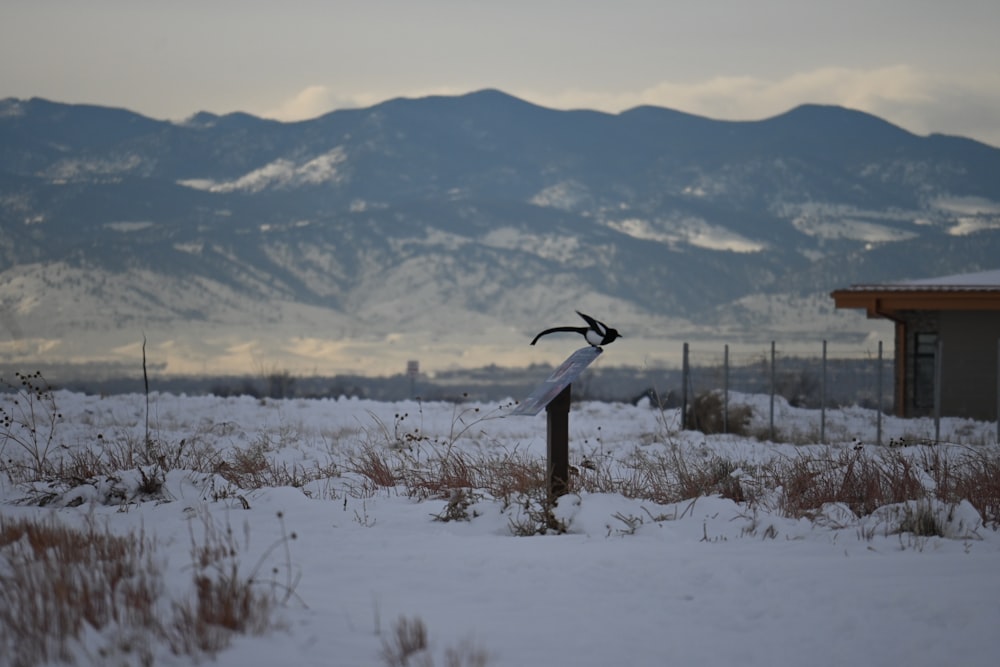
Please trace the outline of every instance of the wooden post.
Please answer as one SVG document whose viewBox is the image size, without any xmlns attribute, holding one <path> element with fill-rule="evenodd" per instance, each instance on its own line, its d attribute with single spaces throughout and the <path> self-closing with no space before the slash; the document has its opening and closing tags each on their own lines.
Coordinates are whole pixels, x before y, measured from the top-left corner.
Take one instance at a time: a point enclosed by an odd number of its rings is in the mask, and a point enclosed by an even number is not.
<svg viewBox="0 0 1000 667">
<path fill-rule="evenodd" d="M 943 342 L 939 335 L 936 342 L 936 349 L 934 361 L 933 413 L 935 428 L 935 444 L 940 443 L 940 422 L 942 414 L 942 372 Z"/>
<path fill-rule="evenodd" d="M 827 376 L 827 341 L 823 339 L 822 346 L 821 386 L 821 406 L 820 429 L 820 443 L 825 444 L 826 440 L 825 432 L 826 428 Z"/>
<path fill-rule="evenodd" d="M 776 354 L 775 341 L 771 341 L 770 358 L 770 392 L 769 425 L 769 437 L 772 442 L 775 437 L 774 410 L 776 387 Z"/>
<path fill-rule="evenodd" d="M 729 413 L 728 409 L 729 397 L 729 347 L 727 343 L 724 347 L 724 352 L 723 371 L 724 375 L 723 380 L 724 387 L 723 408 L 723 432 L 729 434 Z"/>
<path fill-rule="evenodd" d="M 683 343 L 682 364 L 682 395 L 681 418 L 680 425 L 682 431 L 688 429 L 688 387 L 690 382 L 689 355 L 689 347 L 687 342 Z"/>
<path fill-rule="evenodd" d="M 568 488 L 569 466 L 568 444 L 569 440 L 569 415 L 571 399 L 571 384 L 569 384 L 546 406 L 547 422 L 548 489 L 551 500 L 567 493 Z"/>
<path fill-rule="evenodd" d="M 883 344 L 881 340 L 878 342 L 877 373 L 877 384 L 876 415 L 877 419 L 876 438 L 876 445 L 881 447 L 882 441 L 882 421 L 883 399 Z"/>
</svg>

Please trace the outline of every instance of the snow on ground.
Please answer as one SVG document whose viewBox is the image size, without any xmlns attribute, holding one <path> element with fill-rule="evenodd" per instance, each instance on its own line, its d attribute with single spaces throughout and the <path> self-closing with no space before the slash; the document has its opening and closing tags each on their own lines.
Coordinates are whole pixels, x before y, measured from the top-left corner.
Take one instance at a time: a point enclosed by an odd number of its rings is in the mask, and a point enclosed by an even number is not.
<svg viewBox="0 0 1000 667">
<path fill-rule="evenodd" d="M 953 508 L 951 538 L 893 533 L 885 516 L 856 517 L 830 507 L 815 521 L 787 518 L 772 508 L 741 505 L 720 497 L 704 497 L 666 506 L 602 492 L 564 495 L 554 513 L 568 526 L 568 533 L 517 537 L 510 533 L 515 510 L 490 497 L 476 496 L 472 521 L 434 521 L 447 504 L 439 499 L 416 500 L 393 488 L 361 493 L 364 481 L 346 472 L 304 486 L 222 492 L 211 475 L 175 470 L 166 475 L 164 502 L 125 497 L 113 502 L 99 483 L 63 491 L 44 507 L 24 503 L 29 487 L 0 478 L 0 514 L 6 517 L 51 516 L 73 524 L 92 514 L 117 534 L 140 529 L 153 536 L 168 565 L 168 588 L 179 591 L 190 585 L 191 531 L 198 534 L 208 515 L 218 525 L 231 525 L 240 545 L 243 568 L 259 568 L 296 592 L 278 612 L 282 626 L 262 636 L 242 636 L 206 664 L 241 666 L 379 666 L 383 643 L 400 617 L 423 620 L 436 664 L 443 665 L 446 649 L 465 645 L 486 651 L 493 666 L 758 665 L 996 665 L 1000 656 L 1000 535 L 966 503 Z M 425 447 L 438 440 L 469 452 L 512 452 L 545 459 L 545 417 L 501 417 L 510 405 L 392 404 L 350 399 L 261 401 L 249 398 L 185 397 L 153 393 L 150 398 L 150 430 L 157 441 L 185 447 L 209 446 L 221 452 L 257 447 L 291 466 L 328 466 L 367 446 L 381 447 L 419 437 Z M 757 462 L 792 456 L 816 445 L 802 444 L 818 430 L 818 413 L 777 405 L 776 426 L 799 445 L 677 430 L 677 411 L 591 402 L 574 405 L 570 416 L 571 462 L 619 460 L 633 452 L 682 451 L 693 458 L 718 454 L 734 461 Z M 64 452 L 143 439 L 146 414 L 145 396 L 102 397 L 58 391 L 54 397 L 63 416 L 54 445 Z M 873 446 L 876 422 L 871 411 L 853 408 L 826 414 L 832 450 Z M 941 439 L 965 448 L 995 448 L 995 425 L 944 419 Z M 933 439 L 933 422 L 884 419 L 884 438 Z M 193 664 L 163 648 L 156 651 L 156 665 Z M 767 419 L 767 397 L 740 396 L 756 406 L 755 420 Z M 100 664 L 93 643 L 79 647 L 80 664 Z M 122 471 L 118 485 L 135 489 L 135 471 Z M 19 449 L 7 441 L 1 455 L 15 457 Z M 294 531 L 287 550 L 271 547 Z"/>
</svg>

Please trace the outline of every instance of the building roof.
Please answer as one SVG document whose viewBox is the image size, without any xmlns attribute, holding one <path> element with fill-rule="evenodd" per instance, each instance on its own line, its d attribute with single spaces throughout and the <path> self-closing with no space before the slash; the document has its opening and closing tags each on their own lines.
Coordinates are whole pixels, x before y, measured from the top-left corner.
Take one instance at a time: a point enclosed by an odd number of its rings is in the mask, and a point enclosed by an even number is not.
<svg viewBox="0 0 1000 667">
<path fill-rule="evenodd" d="M 926 279 L 912 280 L 881 284 L 858 284 L 845 289 L 835 290 L 831 294 L 837 308 L 861 308 L 866 310 L 868 317 L 898 319 L 900 311 L 941 310 L 1000 310 L 1000 269 Z"/>
<path fill-rule="evenodd" d="M 994 270 L 980 272 L 960 274 L 934 278 L 903 281 L 874 287 L 891 288 L 891 287 L 909 289 L 916 287 L 930 289 L 1000 289 L 1000 270 Z"/>
</svg>

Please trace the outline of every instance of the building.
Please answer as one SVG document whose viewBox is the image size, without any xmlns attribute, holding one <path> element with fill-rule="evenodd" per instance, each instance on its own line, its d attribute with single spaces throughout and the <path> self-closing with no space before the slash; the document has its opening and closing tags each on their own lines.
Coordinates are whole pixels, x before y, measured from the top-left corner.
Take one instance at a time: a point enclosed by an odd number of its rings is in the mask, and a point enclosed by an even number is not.
<svg viewBox="0 0 1000 667">
<path fill-rule="evenodd" d="M 837 308 L 864 308 L 869 318 L 885 318 L 895 322 L 895 411 L 898 416 L 909 417 L 934 414 L 936 391 L 940 391 L 940 415 L 963 417 L 992 421 L 997 419 L 1000 345 L 1000 270 L 886 284 L 857 285 L 831 292 Z M 936 373 L 940 373 L 940 387 L 935 386 Z"/>
</svg>

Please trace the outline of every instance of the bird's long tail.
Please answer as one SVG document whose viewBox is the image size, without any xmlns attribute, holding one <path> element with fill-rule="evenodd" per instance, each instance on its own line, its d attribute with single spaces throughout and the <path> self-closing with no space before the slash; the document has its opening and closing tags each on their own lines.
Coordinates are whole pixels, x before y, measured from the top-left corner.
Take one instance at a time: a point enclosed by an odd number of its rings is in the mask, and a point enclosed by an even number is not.
<svg viewBox="0 0 1000 667">
<path fill-rule="evenodd" d="M 588 329 L 585 327 L 576 327 L 565 326 L 561 327 L 556 327 L 545 330 L 536 335 L 530 344 L 535 345 L 539 338 L 551 333 L 564 332 L 568 332 L 584 334 Z"/>
</svg>

